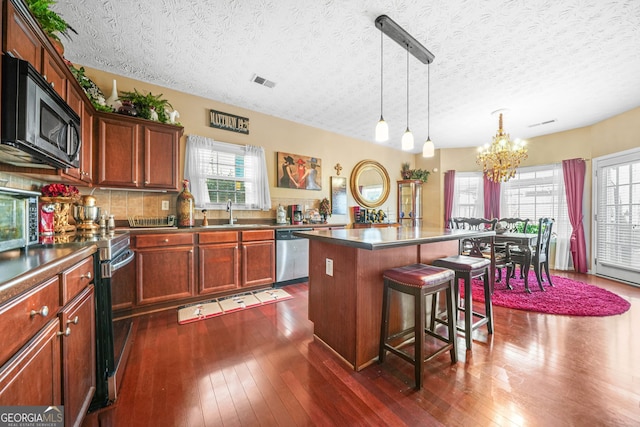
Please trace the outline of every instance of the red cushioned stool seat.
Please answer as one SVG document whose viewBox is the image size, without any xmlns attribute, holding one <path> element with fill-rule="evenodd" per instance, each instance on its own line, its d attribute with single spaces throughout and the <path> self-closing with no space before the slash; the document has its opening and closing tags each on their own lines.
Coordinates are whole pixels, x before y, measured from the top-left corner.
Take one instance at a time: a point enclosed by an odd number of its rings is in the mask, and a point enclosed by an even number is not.
<svg viewBox="0 0 640 427">
<path fill-rule="evenodd" d="M 390 269 L 383 272 L 384 287 L 379 355 L 379 363 L 383 363 L 386 355 L 386 351 L 390 351 L 414 365 L 416 389 L 422 389 L 424 363 L 449 350 L 452 364 L 457 362 L 456 346 L 455 301 L 453 288 L 455 273 L 451 270 L 423 264 L 413 264 L 406 266 Z M 414 296 L 414 327 L 390 334 L 390 294 L 392 290 Z M 425 317 L 425 300 L 427 296 L 436 295 L 441 292 L 446 292 L 448 327 L 448 336 L 436 333 L 434 329 L 426 327 Z M 446 343 L 428 356 L 424 355 L 425 333 Z M 413 355 L 400 349 L 412 343 L 414 350 Z M 410 334 L 414 335 L 413 341 L 402 338 Z"/>
<path fill-rule="evenodd" d="M 472 332 L 486 323 L 489 335 L 493 333 L 493 318 L 490 283 L 490 266 L 491 262 L 489 259 L 471 256 L 461 255 L 457 255 L 435 260 L 432 265 L 439 267 L 450 269 L 455 272 L 455 280 L 454 291 L 456 304 L 456 308 L 464 312 L 464 326 L 457 326 L 458 330 L 464 333 L 467 351 L 472 349 Z M 484 280 L 485 313 L 473 312 L 472 297 L 472 278 L 481 277 L 482 276 Z M 434 298 L 432 306 L 430 327 L 433 329 L 436 322 L 445 323 L 436 313 L 436 301 Z M 464 307 L 458 307 L 458 298 L 459 292 L 458 283 L 461 278 L 464 282 Z M 474 324 L 474 317 L 479 319 Z"/>
</svg>

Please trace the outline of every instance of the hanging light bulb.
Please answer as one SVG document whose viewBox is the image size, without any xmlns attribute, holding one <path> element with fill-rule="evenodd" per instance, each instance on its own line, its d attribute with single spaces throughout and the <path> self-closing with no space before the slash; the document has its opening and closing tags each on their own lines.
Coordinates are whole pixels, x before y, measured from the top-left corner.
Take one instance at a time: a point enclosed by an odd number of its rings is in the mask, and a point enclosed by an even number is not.
<svg viewBox="0 0 640 427">
<path fill-rule="evenodd" d="M 381 70 L 380 77 L 381 81 L 380 88 L 380 94 L 381 114 L 380 119 L 377 124 L 375 130 L 375 138 L 376 142 L 384 142 L 388 141 L 389 137 L 389 130 L 388 125 L 384 119 L 382 114 L 383 110 L 383 33 L 381 28 L 380 35 L 381 33 L 381 57 L 380 64 Z"/>
<path fill-rule="evenodd" d="M 407 125 L 406 130 L 402 137 L 401 142 L 401 146 L 402 150 L 407 151 L 414 149 L 414 138 L 412 133 L 409 128 L 409 47 L 407 43 L 406 47 L 407 53 L 407 122 L 406 120 Z"/>
<path fill-rule="evenodd" d="M 430 71 L 429 64 L 427 64 L 428 70 L 428 108 L 427 112 L 428 124 L 428 136 L 423 146 L 423 157 L 428 158 L 433 157 L 435 153 L 435 148 L 434 144 L 430 139 Z"/>
</svg>

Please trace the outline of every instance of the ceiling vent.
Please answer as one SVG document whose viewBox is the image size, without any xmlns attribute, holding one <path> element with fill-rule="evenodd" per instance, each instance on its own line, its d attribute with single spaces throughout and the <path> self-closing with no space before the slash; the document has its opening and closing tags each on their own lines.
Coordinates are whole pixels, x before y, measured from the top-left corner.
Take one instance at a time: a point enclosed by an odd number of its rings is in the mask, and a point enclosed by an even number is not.
<svg viewBox="0 0 640 427">
<path fill-rule="evenodd" d="M 271 81 L 259 76 L 256 74 L 254 74 L 251 79 L 251 81 L 266 87 L 270 88 L 274 88 L 276 84 L 275 82 Z"/>
<path fill-rule="evenodd" d="M 531 128 L 535 127 L 549 124 L 553 123 L 557 121 L 556 119 L 551 119 L 553 120 L 549 120 L 533 124 L 532 124 L 527 127 Z"/>
</svg>

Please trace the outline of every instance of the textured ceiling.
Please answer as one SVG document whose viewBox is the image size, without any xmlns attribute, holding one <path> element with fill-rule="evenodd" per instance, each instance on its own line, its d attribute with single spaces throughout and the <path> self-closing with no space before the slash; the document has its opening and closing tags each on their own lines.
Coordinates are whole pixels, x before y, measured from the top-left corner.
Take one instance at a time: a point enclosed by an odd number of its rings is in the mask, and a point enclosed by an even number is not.
<svg viewBox="0 0 640 427">
<path fill-rule="evenodd" d="M 380 32 L 373 23 L 376 17 L 386 13 L 435 55 L 431 68 L 430 136 L 438 148 L 479 146 L 489 141 L 498 128 L 492 111 L 508 108 L 504 129 L 514 137 L 526 138 L 586 126 L 640 105 L 640 1 L 586 0 L 389 0 L 139 0 L 59 0 L 54 8 L 80 33 L 65 43 L 67 58 L 73 62 L 372 142 L 375 125 L 380 115 Z M 390 127 L 390 145 L 398 149 L 406 124 L 406 50 L 384 35 L 384 116 Z M 409 65 L 410 93 L 409 125 L 416 138 L 416 153 L 427 136 L 427 67 L 411 56 Z M 254 73 L 277 83 L 272 89 L 250 81 Z"/>
</svg>

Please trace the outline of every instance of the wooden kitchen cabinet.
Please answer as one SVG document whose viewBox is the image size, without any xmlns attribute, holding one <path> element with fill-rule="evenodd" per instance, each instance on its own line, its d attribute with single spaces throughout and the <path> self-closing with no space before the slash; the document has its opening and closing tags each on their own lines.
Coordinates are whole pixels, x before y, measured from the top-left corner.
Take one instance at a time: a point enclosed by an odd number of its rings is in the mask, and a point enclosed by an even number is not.
<svg viewBox="0 0 640 427">
<path fill-rule="evenodd" d="M 138 305 L 158 303 L 190 297 L 194 294 L 194 274 L 195 270 L 194 257 L 194 233 L 167 233 L 165 234 L 152 234 L 135 236 L 136 265 L 136 287 L 137 297 L 136 301 Z"/>
<path fill-rule="evenodd" d="M 67 96 L 67 79 L 63 70 L 62 65 L 58 63 L 58 57 L 54 56 L 45 49 L 42 49 L 42 68 L 41 73 L 50 86 L 64 99 L 68 101 Z"/>
<path fill-rule="evenodd" d="M 241 287 L 248 287 L 274 283 L 276 279 L 275 264 L 275 238 L 273 230 L 248 230 L 241 232 L 242 264 Z"/>
<path fill-rule="evenodd" d="M 198 253 L 199 267 L 198 294 L 207 294 L 225 291 L 235 289 L 240 287 L 239 275 L 240 267 L 240 256 L 238 236 L 238 232 L 232 231 L 216 231 L 212 232 L 204 232 L 198 233 Z"/>
<path fill-rule="evenodd" d="M 94 130 L 93 121 L 93 108 L 83 92 L 74 85 L 68 83 L 67 88 L 67 102 L 74 111 L 81 119 L 81 139 L 82 143 L 79 155 L 79 168 L 68 168 L 60 171 L 61 176 L 83 183 L 90 184 L 93 182 L 93 155 L 94 151 L 93 146 L 93 134 Z"/>
<path fill-rule="evenodd" d="M 184 128 L 111 113 L 96 113 L 97 121 L 98 172 L 97 185 L 119 188 L 150 189 L 157 190 L 178 190 L 179 160 L 179 142 Z"/>
<path fill-rule="evenodd" d="M 26 405 L 33 406 L 61 405 L 61 399 L 60 340 L 58 336 L 60 327 L 58 317 L 50 321 L 19 351 L 6 363 L 0 369 L 0 406 Z"/>
<path fill-rule="evenodd" d="M 60 311 L 60 322 L 63 330 L 61 359 L 63 376 L 63 388 L 62 403 L 64 407 L 66 425 L 78 425 L 87 412 L 96 388 L 95 331 L 95 311 L 94 286 L 88 286 L 75 298 Z"/>
<path fill-rule="evenodd" d="M 45 406 L 64 405 L 65 425 L 81 425 L 95 391 L 96 378 L 95 355 L 95 334 L 94 267 L 93 256 L 89 256 L 58 273 L 0 306 L 0 332 L 4 345 L 0 352 L 0 406 L 11 405 Z"/>
<path fill-rule="evenodd" d="M 4 52 L 10 53 L 14 57 L 25 60 L 32 64 L 36 70 L 42 71 L 42 54 L 43 46 L 33 27 L 38 25 L 29 13 L 23 2 L 14 2 L 8 0 L 4 2 L 6 20 L 4 40 Z"/>
</svg>

